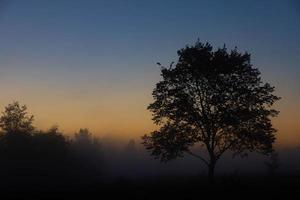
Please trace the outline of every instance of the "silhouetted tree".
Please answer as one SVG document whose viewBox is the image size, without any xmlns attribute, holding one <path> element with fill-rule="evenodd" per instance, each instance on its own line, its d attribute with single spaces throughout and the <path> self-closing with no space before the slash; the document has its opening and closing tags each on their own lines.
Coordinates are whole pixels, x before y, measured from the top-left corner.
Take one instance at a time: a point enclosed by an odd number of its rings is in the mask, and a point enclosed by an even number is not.
<svg viewBox="0 0 300 200">
<path fill-rule="evenodd" d="M 135 140 L 134 139 L 130 139 L 126 147 L 126 151 L 129 152 L 135 152 L 136 151 Z"/>
<path fill-rule="evenodd" d="M 213 181 L 216 163 L 225 151 L 230 150 L 237 154 L 245 152 L 246 150 L 259 152 L 265 154 L 272 152 L 272 145 L 275 139 L 275 130 L 272 126 L 270 118 L 276 116 L 279 112 L 270 108 L 279 97 L 273 95 L 274 88 L 267 83 L 263 83 L 258 69 L 253 67 L 250 62 L 250 54 L 246 53 L 240 53 L 235 49 L 228 52 L 225 46 L 214 51 L 212 47 L 209 43 L 203 44 L 198 42 L 193 46 L 188 46 L 178 51 L 179 60 L 175 66 L 164 67 L 157 63 L 162 67 L 161 71 L 162 81 L 158 82 L 152 94 L 155 101 L 149 105 L 148 109 L 153 112 L 153 121 L 162 127 L 158 130 L 153 132 L 148 135 L 143 136 L 143 143 L 153 156 L 159 158 L 163 161 L 167 161 L 182 156 L 185 152 L 202 160 L 208 167 L 209 180 Z M 191 147 L 197 144 L 199 144 L 207 150 L 209 160 L 203 156 L 191 151 Z"/>
<path fill-rule="evenodd" d="M 0 118 L 0 126 L 2 130 L 0 133 L 0 177 L 1 175 L 0 185 L 8 182 L 12 186 L 23 186 L 18 182 L 26 177 L 26 184 L 30 184 L 36 182 L 37 178 L 43 184 L 57 184 L 57 180 L 61 182 L 70 183 L 78 178 L 83 178 L 80 180 L 92 181 L 97 180 L 101 174 L 102 160 L 102 153 L 99 141 L 92 137 L 92 134 L 86 129 L 81 129 L 75 134 L 74 141 L 68 140 L 59 130 L 57 126 L 53 126 L 48 130 L 44 131 L 35 129 L 32 124 L 33 122 L 33 116 L 27 115 L 27 106 L 21 106 L 18 102 L 14 102 L 5 107 L 5 110 Z"/>
<path fill-rule="evenodd" d="M 93 136 L 91 132 L 86 128 L 81 128 L 78 133 L 74 133 L 74 140 L 72 144 L 72 150 L 74 158 L 75 164 L 80 171 L 84 172 L 85 173 L 77 172 L 87 177 L 90 176 L 96 176 L 101 174 L 102 160 L 102 151 L 100 141 L 95 138 L 93 138 Z"/>
<path fill-rule="evenodd" d="M 265 162 L 265 164 L 267 168 L 267 170 L 270 176 L 274 176 L 279 168 L 280 167 L 280 163 L 279 154 L 276 152 L 272 152 L 269 157 L 269 160 Z"/>
<path fill-rule="evenodd" d="M 9 105 L 5 107 L 5 110 L 0 118 L 0 126 L 4 132 L 9 133 L 31 133 L 34 129 L 33 125 L 32 125 L 34 118 L 33 116 L 28 115 L 26 105 L 21 105 L 16 101 L 11 104 L 7 104 Z"/>
<path fill-rule="evenodd" d="M 45 131 L 39 131 L 33 135 L 33 146 L 34 146 L 37 158 L 41 160 L 41 159 L 51 161 L 55 161 L 65 159 L 68 151 L 69 143 L 67 140 L 59 130 L 58 126 L 52 126 L 49 130 Z"/>
<path fill-rule="evenodd" d="M 32 158 L 33 149 L 32 146 L 32 134 L 35 129 L 32 124 L 34 117 L 27 114 L 27 109 L 26 105 L 20 105 L 17 101 L 7 105 L 4 112 L 2 112 L 2 116 L 0 118 L 0 126 L 3 132 L 0 136 L 0 151 L 2 159 L 25 159 Z"/>
<path fill-rule="evenodd" d="M 92 139 L 92 135 L 87 128 L 81 128 L 78 133 L 75 133 L 74 136 L 74 142 L 81 145 L 87 145 L 91 143 L 92 143 L 93 137 Z"/>
</svg>

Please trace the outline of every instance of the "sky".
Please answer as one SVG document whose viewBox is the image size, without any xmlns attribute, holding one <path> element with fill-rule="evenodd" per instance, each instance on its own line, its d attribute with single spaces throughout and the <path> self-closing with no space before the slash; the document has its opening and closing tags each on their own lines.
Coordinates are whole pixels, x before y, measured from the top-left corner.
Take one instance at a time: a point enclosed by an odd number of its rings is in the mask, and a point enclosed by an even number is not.
<svg viewBox="0 0 300 200">
<path fill-rule="evenodd" d="M 80 128 L 89 128 L 91 132 L 97 135 L 115 135 L 119 137 L 136 138 L 148 133 L 156 128 L 151 120 L 151 114 L 146 108 L 152 100 L 151 92 L 160 78 L 160 68 L 155 64 L 159 62 L 166 65 L 177 60 L 177 50 L 189 44 L 194 44 L 198 39 L 203 42 L 209 42 L 216 48 L 226 44 L 229 49 L 237 47 L 239 51 L 252 53 L 252 64 L 262 72 L 262 78 L 276 87 L 276 94 L 283 98 L 275 105 L 281 113 L 273 122 L 278 131 L 277 145 L 286 146 L 300 146 L 300 65 L 300 1 L 207 1 L 167 1 L 94 0 L 81 1 L 77 0 L 1 0 L 0 5 L 0 110 L 3 110 L 5 105 L 15 100 L 27 105 L 29 112 L 35 115 L 35 124 L 38 128 L 45 129 L 57 124 L 66 134 L 72 134 Z"/>
</svg>

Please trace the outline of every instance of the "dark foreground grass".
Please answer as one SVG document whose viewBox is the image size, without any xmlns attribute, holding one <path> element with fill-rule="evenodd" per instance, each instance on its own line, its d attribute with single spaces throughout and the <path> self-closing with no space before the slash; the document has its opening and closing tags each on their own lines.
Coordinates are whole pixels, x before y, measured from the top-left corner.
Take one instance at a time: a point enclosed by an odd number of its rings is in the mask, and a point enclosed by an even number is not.
<svg viewBox="0 0 300 200">
<path fill-rule="evenodd" d="M 205 177 L 151 177 L 135 179 L 124 178 L 108 179 L 100 178 L 88 179 L 83 177 L 79 178 L 53 177 L 15 177 L 5 181 L 1 180 L 1 195 L 2 199 L 150 199 L 223 199 L 269 199 L 280 198 L 285 199 L 289 198 L 296 199 L 300 199 L 300 176 L 293 176 L 279 176 L 273 177 L 261 176 L 217 177 L 215 184 L 209 184 Z"/>
</svg>

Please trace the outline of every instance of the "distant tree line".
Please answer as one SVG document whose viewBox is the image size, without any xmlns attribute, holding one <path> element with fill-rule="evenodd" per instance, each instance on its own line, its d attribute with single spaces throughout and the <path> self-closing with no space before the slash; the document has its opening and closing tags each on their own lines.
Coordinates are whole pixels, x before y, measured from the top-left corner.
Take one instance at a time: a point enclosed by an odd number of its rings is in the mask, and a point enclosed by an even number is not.
<svg viewBox="0 0 300 200">
<path fill-rule="evenodd" d="M 49 182 L 53 181 L 57 182 L 58 177 L 60 181 L 67 180 L 87 180 L 96 178 L 101 176 L 102 156 L 101 146 L 98 140 L 94 138 L 88 129 L 80 129 L 79 132 L 74 134 L 74 138 L 71 139 L 63 135 L 56 125 L 45 131 L 39 130 L 33 126 L 34 116 L 28 114 L 26 105 L 20 105 L 18 101 L 7 105 L 0 119 L 0 126 L 1 130 L 0 137 L 0 164 L 1 184 L 7 184 L 11 181 L 15 180 L 14 177 L 18 179 L 26 176 L 29 182 L 36 177 L 43 178 Z M 12 184 L 19 184 L 15 182 Z"/>
</svg>

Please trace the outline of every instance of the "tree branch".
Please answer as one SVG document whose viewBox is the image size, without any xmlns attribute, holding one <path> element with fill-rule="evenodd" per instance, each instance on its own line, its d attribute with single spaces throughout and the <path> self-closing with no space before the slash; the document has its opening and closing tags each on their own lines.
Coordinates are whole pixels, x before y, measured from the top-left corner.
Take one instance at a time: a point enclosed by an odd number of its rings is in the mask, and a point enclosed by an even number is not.
<svg viewBox="0 0 300 200">
<path fill-rule="evenodd" d="M 207 162 L 202 156 L 201 158 L 201 156 L 194 153 L 188 150 L 187 152 L 186 150 L 187 153 L 195 157 L 200 159 L 201 160 L 208 166 L 209 166 L 208 160 Z"/>
<path fill-rule="evenodd" d="M 220 147 L 218 154 L 217 152 L 216 154 L 218 158 L 227 150 L 234 144 L 234 141 L 230 142 L 230 144 L 226 146 L 225 145 L 222 150 Z"/>
</svg>

